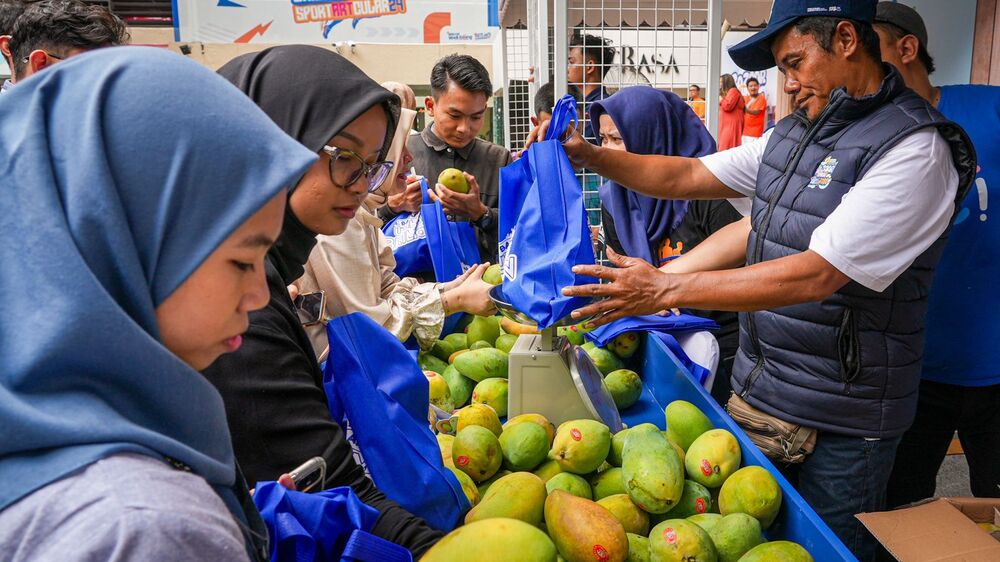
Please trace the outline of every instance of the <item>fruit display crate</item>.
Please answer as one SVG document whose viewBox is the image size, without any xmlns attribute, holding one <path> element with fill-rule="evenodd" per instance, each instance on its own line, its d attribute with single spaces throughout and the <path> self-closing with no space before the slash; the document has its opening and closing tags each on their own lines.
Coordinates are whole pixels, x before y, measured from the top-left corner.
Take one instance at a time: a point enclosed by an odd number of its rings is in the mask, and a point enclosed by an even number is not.
<svg viewBox="0 0 1000 562">
<path fill-rule="evenodd" d="M 782 489 L 783 499 L 781 510 L 775 522 L 764 534 L 770 540 L 788 540 L 798 543 L 807 549 L 817 562 L 856 561 L 855 557 L 793 487 L 702 386 L 697 384 L 671 350 L 655 338 L 649 337 L 645 346 L 642 369 L 644 384 L 643 394 L 638 402 L 622 412 L 623 422 L 630 427 L 643 423 L 652 423 L 665 430 L 664 408 L 673 400 L 687 400 L 702 410 L 716 428 L 727 429 L 735 435 L 741 447 L 742 466 L 761 466 L 773 474 Z"/>
</svg>

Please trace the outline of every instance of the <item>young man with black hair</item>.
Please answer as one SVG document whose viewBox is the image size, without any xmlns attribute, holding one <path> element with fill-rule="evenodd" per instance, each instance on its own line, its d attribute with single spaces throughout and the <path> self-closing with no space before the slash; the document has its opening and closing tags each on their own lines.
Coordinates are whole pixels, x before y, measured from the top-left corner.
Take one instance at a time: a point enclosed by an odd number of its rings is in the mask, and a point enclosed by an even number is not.
<svg viewBox="0 0 1000 562">
<path fill-rule="evenodd" d="M 9 42 L 9 48 L 14 65 L 13 69 L 14 83 L 62 60 L 93 49 L 126 44 L 130 39 L 124 23 L 104 7 L 87 4 L 78 0 L 43 0 L 27 4 L 16 21 Z"/>
<path fill-rule="evenodd" d="M 745 97 L 744 118 L 743 143 L 752 142 L 763 135 L 766 123 L 767 101 L 765 97 L 760 91 L 760 84 L 757 78 L 751 77 L 746 80 L 746 87 L 749 95 Z"/>
<path fill-rule="evenodd" d="M 595 101 L 603 99 L 610 95 L 603 85 L 603 80 L 613 63 L 615 55 L 615 50 L 607 39 L 587 34 L 574 34 L 570 40 L 568 58 L 567 80 L 569 84 L 574 85 L 580 88 L 584 96 L 583 115 L 589 114 L 589 105 Z M 600 145 L 600 141 L 589 118 L 584 127 L 584 138 L 593 144 Z"/>
<path fill-rule="evenodd" d="M 688 104 L 699 118 L 704 122 L 706 115 L 706 110 L 705 101 L 701 94 L 701 90 L 700 86 L 696 84 L 689 85 L 687 100 Z"/>
<path fill-rule="evenodd" d="M 961 204 L 929 296 L 926 338 L 915 421 L 900 442 L 888 487 L 888 508 L 908 504 L 934 495 L 938 471 L 956 430 L 968 461 L 971 492 L 977 497 L 1000 497 L 1000 347 L 1000 326 L 995 317 L 1000 305 L 1000 294 L 993 288 L 1000 275 L 1000 218 L 994 217 L 981 202 L 1000 199 L 1000 87 L 981 85 L 932 86 L 929 75 L 936 69 L 927 48 L 928 36 L 923 20 L 915 10 L 901 3 L 879 2 L 874 24 L 881 41 L 882 59 L 897 68 L 909 87 L 948 117 L 962 126 L 973 140 L 979 165 L 975 187 Z"/>
<path fill-rule="evenodd" d="M 433 120 L 421 133 L 410 137 L 407 146 L 413 157 L 413 168 L 431 182 L 435 181 L 444 169 L 456 168 L 465 172 L 471 188 L 468 194 L 454 192 L 439 184 L 430 191 L 431 198 L 442 202 L 446 212 L 460 220 L 470 221 L 475 227 L 482 261 L 496 263 L 498 250 L 498 214 L 499 169 L 512 162 L 508 149 L 477 137 L 485 122 L 487 103 L 493 91 L 489 75 L 483 64 L 471 56 L 454 54 L 439 60 L 432 69 L 431 80 L 432 95 L 424 100 L 428 117 Z M 386 221 L 406 209 L 393 209 L 387 204 L 378 213 Z"/>
<path fill-rule="evenodd" d="M 20 15 L 24 8 L 23 3 L 19 0 L 0 0 L 0 53 L 10 70 L 11 77 L 5 80 L 0 88 L 0 93 L 10 89 L 14 83 L 13 73 L 14 65 L 9 44 L 15 22 Z"/>
<path fill-rule="evenodd" d="M 554 93 L 554 85 L 551 81 L 539 87 L 538 91 L 536 92 L 533 106 L 534 114 L 531 118 L 532 125 L 535 126 L 552 118 L 552 111 L 556 101 Z M 579 89 L 572 85 L 567 85 L 567 94 L 573 96 L 579 106 L 582 100 Z"/>
</svg>

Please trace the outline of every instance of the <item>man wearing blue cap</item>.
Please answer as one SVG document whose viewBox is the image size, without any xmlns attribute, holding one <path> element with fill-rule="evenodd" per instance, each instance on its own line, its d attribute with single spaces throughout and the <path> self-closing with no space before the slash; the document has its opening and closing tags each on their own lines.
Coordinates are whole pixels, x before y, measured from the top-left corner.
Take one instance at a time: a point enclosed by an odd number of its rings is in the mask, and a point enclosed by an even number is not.
<svg viewBox="0 0 1000 562">
<path fill-rule="evenodd" d="M 975 153 L 964 131 L 907 88 L 897 70 L 880 62 L 879 40 L 872 27 L 876 9 L 875 0 L 775 0 L 767 28 L 730 50 L 731 59 L 746 70 L 763 70 L 776 65 L 786 78 L 785 92 L 794 97 L 796 111 L 758 141 L 698 159 L 614 152 L 589 145 L 577 133 L 564 144 L 571 160 L 642 194 L 675 199 L 753 198 L 746 268 L 683 274 L 663 273 L 640 260 L 608 254 L 617 267 L 576 266 L 577 272 L 594 275 L 612 283 L 566 288 L 566 295 L 608 297 L 573 314 L 605 313 L 597 323 L 678 307 L 741 311 L 740 348 L 733 371 L 730 410 L 758 445 L 777 461 L 804 497 L 859 559 L 873 559 L 875 543 L 853 515 L 884 508 L 886 484 L 901 435 L 913 421 L 919 383 L 927 294 L 959 201 L 963 201 L 976 173 Z M 770 429 L 754 430 L 748 420 L 759 420 Z"/>
</svg>

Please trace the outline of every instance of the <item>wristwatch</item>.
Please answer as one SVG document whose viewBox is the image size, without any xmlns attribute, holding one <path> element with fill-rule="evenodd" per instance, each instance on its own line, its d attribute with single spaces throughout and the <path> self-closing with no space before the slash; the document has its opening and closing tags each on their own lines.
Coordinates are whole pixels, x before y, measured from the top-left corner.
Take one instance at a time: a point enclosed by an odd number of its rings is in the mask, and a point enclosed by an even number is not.
<svg viewBox="0 0 1000 562">
<path fill-rule="evenodd" d="M 486 207 L 486 212 L 478 219 L 473 223 L 479 228 L 485 230 L 492 224 L 493 220 L 493 213 L 492 208 Z"/>
</svg>

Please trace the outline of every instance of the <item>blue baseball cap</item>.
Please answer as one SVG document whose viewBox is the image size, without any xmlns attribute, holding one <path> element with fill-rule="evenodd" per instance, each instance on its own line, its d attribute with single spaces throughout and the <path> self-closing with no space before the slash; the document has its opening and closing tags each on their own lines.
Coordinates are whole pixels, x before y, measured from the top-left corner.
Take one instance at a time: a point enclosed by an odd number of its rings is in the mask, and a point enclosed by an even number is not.
<svg viewBox="0 0 1000 562">
<path fill-rule="evenodd" d="M 872 23 L 876 13 L 877 0 L 774 0 L 768 24 L 766 28 L 728 50 L 731 59 L 744 70 L 755 71 L 765 70 L 776 65 L 770 46 L 771 41 L 781 32 L 800 19 L 807 17 L 834 17 L 862 22 Z"/>
</svg>

